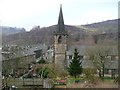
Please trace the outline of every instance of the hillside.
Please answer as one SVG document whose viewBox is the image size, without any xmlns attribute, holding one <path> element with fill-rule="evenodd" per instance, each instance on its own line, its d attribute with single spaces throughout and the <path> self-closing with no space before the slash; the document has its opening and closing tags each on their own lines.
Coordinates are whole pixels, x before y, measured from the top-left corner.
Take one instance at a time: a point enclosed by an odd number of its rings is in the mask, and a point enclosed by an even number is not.
<svg viewBox="0 0 120 90">
<path fill-rule="evenodd" d="M 114 19 L 116 20 L 109 20 L 101 22 L 95 23 L 84 25 L 82 26 L 85 28 L 90 28 L 88 29 L 93 30 L 98 31 L 96 32 L 100 34 L 107 33 L 114 33 L 118 32 L 118 19 Z"/>
<path fill-rule="evenodd" d="M 2 32 L 2 35 L 10 35 L 18 33 L 25 32 L 25 29 L 23 28 L 10 27 L 4 26 L 0 26 L 0 32 Z"/>
<path fill-rule="evenodd" d="M 17 34 L 7 36 L 3 36 L 3 43 L 12 44 L 21 44 L 25 45 L 30 44 L 37 44 L 41 43 L 52 44 L 53 42 L 53 35 L 55 30 L 57 30 L 57 26 L 55 25 L 53 25 L 53 26 L 41 28 L 37 28 L 33 30 L 33 28 L 31 31 L 23 33 L 19 33 Z M 68 38 L 69 36 L 69 40 L 75 41 L 79 41 L 81 39 L 85 39 L 86 35 L 86 33 L 81 29 L 77 28 L 73 26 L 65 25 L 66 32 L 67 30 L 69 35 Z"/>
<path fill-rule="evenodd" d="M 80 25 L 75 26 L 65 25 L 65 30 L 68 31 L 68 45 L 69 43 L 72 44 L 92 44 L 96 43 L 96 41 L 100 43 L 106 42 L 107 43 L 112 43 L 117 41 L 117 29 L 118 31 L 117 27 L 118 23 L 117 25 L 117 19 L 115 20 L 110 20 L 102 22 L 96 23 L 86 25 L 78 26 Z M 13 44 L 24 45 L 41 44 L 45 43 L 46 44 L 53 44 L 53 35 L 55 30 L 57 30 L 57 26 L 55 25 L 52 26 L 40 28 L 39 26 L 32 29 L 29 32 L 19 33 L 7 36 L 3 36 L 3 44 Z"/>
</svg>

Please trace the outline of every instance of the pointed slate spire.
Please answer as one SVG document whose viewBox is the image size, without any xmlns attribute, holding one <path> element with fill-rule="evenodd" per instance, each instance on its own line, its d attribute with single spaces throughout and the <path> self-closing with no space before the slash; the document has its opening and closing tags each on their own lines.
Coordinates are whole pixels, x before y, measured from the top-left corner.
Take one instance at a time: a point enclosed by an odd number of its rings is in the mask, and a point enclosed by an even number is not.
<svg viewBox="0 0 120 90">
<path fill-rule="evenodd" d="M 62 3 L 60 6 L 60 10 L 58 20 L 57 29 L 58 30 L 54 31 L 54 35 L 58 35 L 63 34 L 64 35 L 68 35 L 66 30 L 65 29 L 63 16 L 62 9 Z"/>
<path fill-rule="evenodd" d="M 61 3 L 60 9 L 58 21 L 58 31 L 59 33 L 63 33 L 65 31 L 64 22 L 62 10 L 62 5 Z"/>
</svg>

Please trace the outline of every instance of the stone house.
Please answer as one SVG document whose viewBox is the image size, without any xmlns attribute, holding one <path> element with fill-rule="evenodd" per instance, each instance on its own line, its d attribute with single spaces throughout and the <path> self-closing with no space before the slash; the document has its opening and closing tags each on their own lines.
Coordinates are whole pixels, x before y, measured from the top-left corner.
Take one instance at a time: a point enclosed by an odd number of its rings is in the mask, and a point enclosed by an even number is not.
<svg viewBox="0 0 120 90">
<path fill-rule="evenodd" d="M 78 51 L 80 56 L 82 59 L 82 65 L 83 69 L 90 68 L 95 68 L 94 64 L 93 64 L 92 60 L 89 59 L 89 56 L 86 55 L 86 48 L 90 46 L 88 46 L 75 45 L 73 46 L 69 46 L 67 53 L 67 65 L 68 67 L 73 57 L 74 51 L 74 50 L 76 47 Z M 118 75 L 118 51 L 117 47 L 113 47 L 115 48 L 111 48 L 107 56 L 108 60 L 104 63 L 105 67 L 105 75 L 109 76 L 114 77 Z M 93 48 L 95 46 L 91 46 L 89 47 Z M 101 57 L 106 57 L 104 55 Z M 97 70 L 96 73 L 98 73 Z"/>
<path fill-rule="evenodd" d="M 21 70 L 22 73 L 25 73 L 29 68 L 29 64 L 33 62 L 35 62 L 35 53 L 28 50 L 21 50 L 23 51 L 18 51 L 13 53 L 9 52 L 2 52 L 2 66 L 3 74 L 7 73 L 5 74 L 9 75 L 7 74 L 13 74 L 15 70 L 16 72 L 17 73 L 19 74 Z"/>
<path fill-rule="evenodd" d="M 62 10 L 62 6 L 60 7 L 60 11 L 58 19 L 57 29 L 54 33 L 54 39 L 53 48 L 52 48 L 46 52 L 46 55 L 45 53 L 47 61 L 55 62 L 54 63 L 56 67 L 54 68 L 57 68 L 62 71 L 63 70 L 67 69 L 65 68 L 68 67 L 73 57 L 74 50 L 76 47 L 79 53 L 81 59 L 82 57 L 82 65 L 84 69 L 87 68 L 95 68 L 95 67 L 92 61 L 90 59 L 89 61 L 89 56 L 86 55 L 85 51 L 87 47 L 89 47 L 93 48 L 95 46 L 89 46 L 85 45 L 87 46 L 77 45 L 71 45 L 69 44 L 68 46 L 67 40 L 68 36 L 67 38 L 68 34 L 66 30 L 65 31 L 64 22 Z M 109 59 L 110 60 L 106 63 L 105 64 L 105 73 L 107 74 L 111 74 L 113 76 L 117 75 L 118 67 L 118 54 L 117 50 L 118 52 L 117 48 L 113 49 L 112 47 L 108 55 Z M 105 57 L 103 56 L 105 55 L 101 56 L 101 57 Z"/>
</svg>

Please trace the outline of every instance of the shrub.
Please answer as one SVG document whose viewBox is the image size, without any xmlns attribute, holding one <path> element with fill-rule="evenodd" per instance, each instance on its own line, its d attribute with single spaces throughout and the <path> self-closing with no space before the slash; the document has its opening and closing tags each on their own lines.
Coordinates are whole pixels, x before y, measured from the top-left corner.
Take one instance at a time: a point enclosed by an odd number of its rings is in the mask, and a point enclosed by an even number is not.
<svg viewBox="0 0 120 90">
<path fill-rule="evenodd" d="M 88 68 L 84 70 L 84 75 L 85 73 L 84 80 L 85 80 L 89 83 L 95 84 L 96 82 L 96 78 L 94 74 L 94 69 L 92 69 Z"/>
</svg>

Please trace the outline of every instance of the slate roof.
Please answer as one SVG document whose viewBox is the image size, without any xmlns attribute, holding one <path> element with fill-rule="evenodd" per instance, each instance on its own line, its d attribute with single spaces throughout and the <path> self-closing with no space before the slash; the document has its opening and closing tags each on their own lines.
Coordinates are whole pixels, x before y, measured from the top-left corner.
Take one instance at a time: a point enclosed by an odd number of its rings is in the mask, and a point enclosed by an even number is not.
<svg viewBox="0 0 120 90">
<path fill-rule="evenodd" d="M 118 60 L 111 60 L 106 63 L 105 64 L 105 69 L 118 69 Z M 83 68 L 94 68 L 94 65 L 92 61 L 90 60 L 82 60 L 82 64 Z"/>
<path fill-rule="evenodd" d="M 41 50 L 41 48 L 43 52 L 46 52 L 48 47 L 49 46 L 47 46 L 43 44 L 39 45 L 37 45 L 30 48 L 31 47 L 27 47 L 24 49 L 20 50 L 13 53 L 10 52 L 1 52 L 5 54 L 6 53 L 6 54 L 10 54 L 10 57 L 6 57 L 5 55 L 2 55 L 2 60 L 8 60 L 14 58 L 22 57 L 31 55 L 35 55 L 35 52 L 33 51 Z"/>
<path fill-rule="evenodd" d="M 67 55 L 73 55 L 74 53 L 74 49 L 77 48 L 80 55 L 87 55 L 85 54 L 86 52 L 86 48 L 88 48 L 88 46 L 76 45 L 74 45 L 70 46 L 69 44 L 68 48 Z M 118 60 L 110 60 L 105 64 L 105 68 L 108 69 L 118 69 Z M 83 59 L 82 62 L 83 68 L 94 68 L 94 65 L 91 60 L 87 60 Z M 118 51 L 117 47 L 112 48 L 111 46 L 109 53 L 107 54 L 112 55 L 118 55 Z M 89 46 L 89 48 L 94 48 L 94 46 Z M 104 53 L 103 52 L 103 54 L 104 54 Z"/>
<path fill-rule="evenodd" d="M 15 52 L 14 55 L 15 55 L 14 58 L 26 56 L 32 55 L 36 54 L 31 50 L 23 50 L 21 51 Z"/>
<path fill-rule="evenodd" d="M 73 55 L 74 54 L 74 50 L 76 47 L 80 55 L 85 55 L 85 50 L 86 46 L 76 45 L 72 45 L 70 46 L 69 44 L 68 48 L 67 55 Z"/>
<path fill-rule="evenodd" d="M 91 60 L 82 60 L 82 64 L 83 68 L 94 68 L 94 66 Z"/>
<path fill-rule="evenodd" d="M 2 60 L 7 60 L 15 58 L 27 56 L 32 55 L 36 54 L 35 53 L 29 50 L 21 50 L 23 51 L 19 51 L 12 53 L 9 54 L 9 57 L 6 57 L 6 55 L 2 55 Z"/>
<path fill-rule="evenodd" d="M 118 60 L 111 60 L 111 61 L 106 64 L 105 63 L 105 68 L 108 69 L 118 69 Z"/>
<path fill-rule="evenodd" d="M 41 44 L 39 45 L 33 46 L 32 48 L 28 48 L 29 50 L 34 51 L 40 50 L 40 48 L 43 52 L 47 52 L 46 51 L 48 47 L 49 46 L 43 45 L 45 44 Z"/>
<path fill-rule="evenodd" d="M 76 47 L 80 55 L 86 55 L 86 50 L 87 48 L 91 48 L 92 49 L 93 48 L 94 50 L 94 46 L 90 46 L 80 45 L 68 45 L 68 48 L 67 55 L 73 55 L 74 51 L 74 50 Z M 109 49 L 110 47 L 108 55 L 118 55 L 118 47 L 116 47 L 108 46 Z M 101 47 L 100 45 L 99 47 Z M 104 53 L 103 54 L 104 56 Z"/>
</svg>

